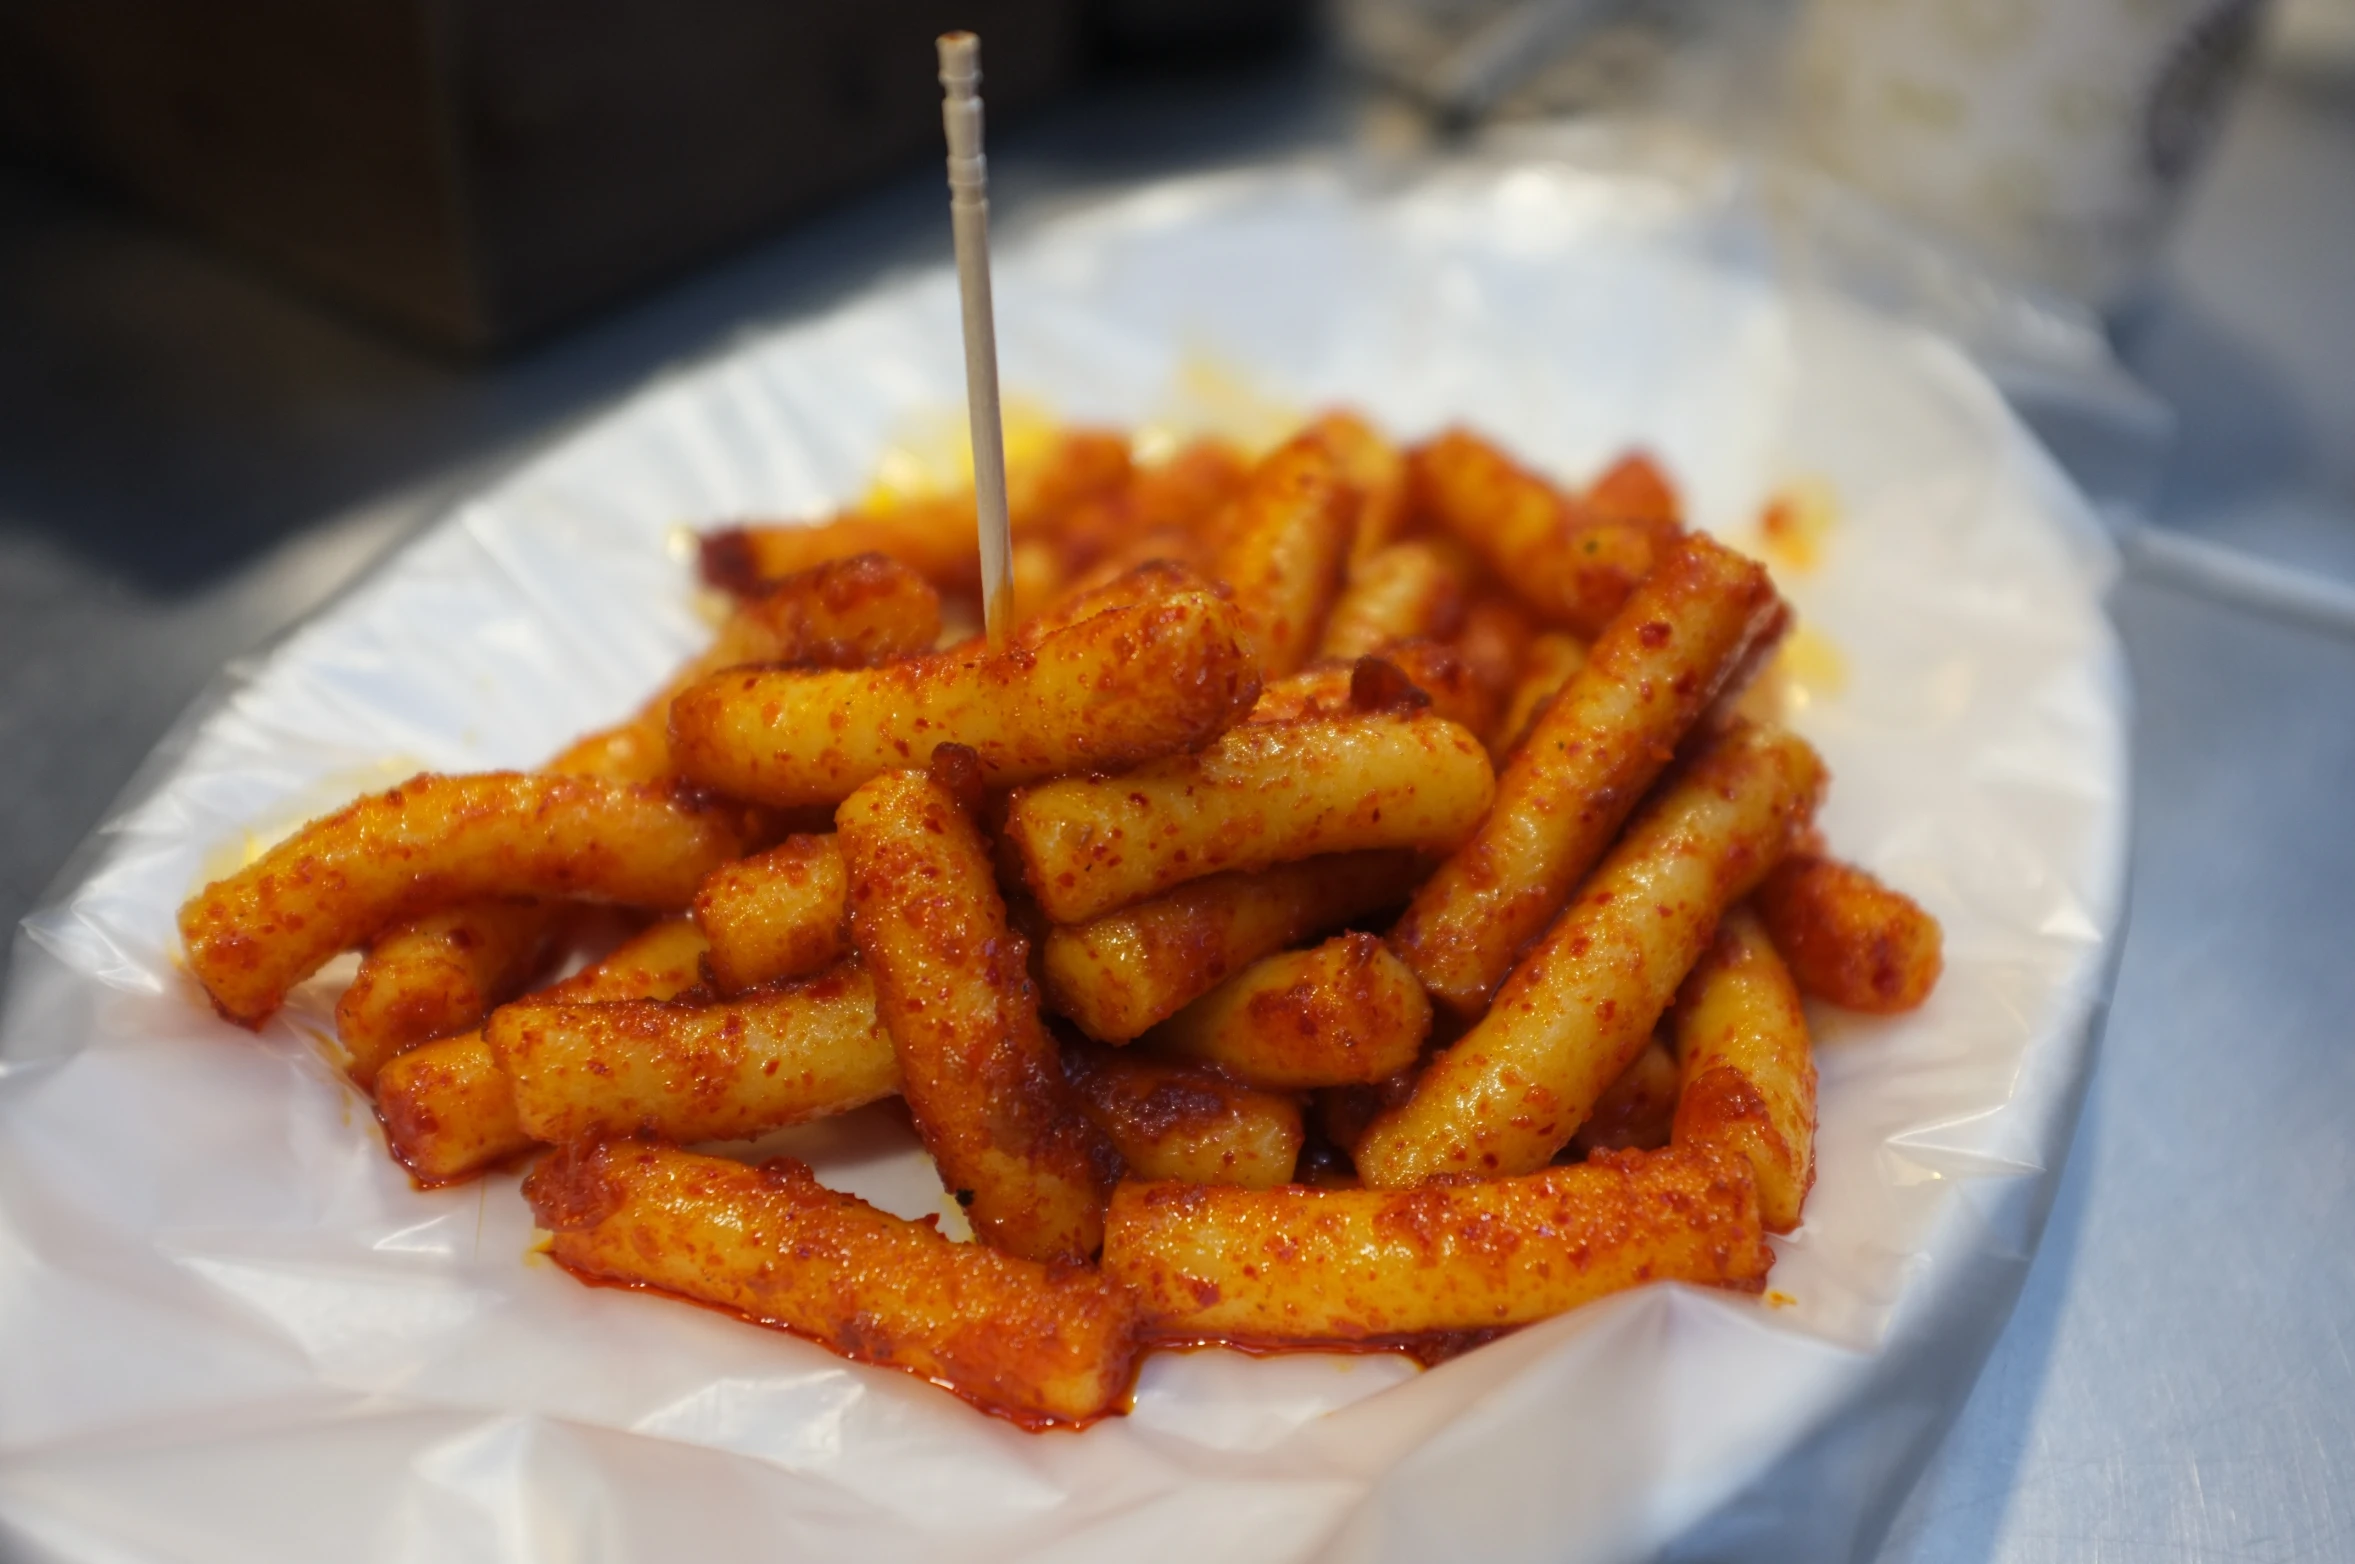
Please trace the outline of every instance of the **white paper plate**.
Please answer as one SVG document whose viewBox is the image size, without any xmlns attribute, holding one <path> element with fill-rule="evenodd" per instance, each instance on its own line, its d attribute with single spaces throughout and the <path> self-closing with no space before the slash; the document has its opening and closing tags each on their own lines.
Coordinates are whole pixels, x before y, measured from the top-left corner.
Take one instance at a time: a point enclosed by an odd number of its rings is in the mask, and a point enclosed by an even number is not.
<svg viewBox="0 0 2355 1564">
<path fill-rule="evenodd" d="M 1820 1014 L 1821 1169 L 1803 1229 L 1778 1245 L 1774 1302 L 1665 1287 L 1616 1298 L 1421 1374 L 1394 1359 L 1161 1355 L 1145 1370 L 1134 1416 L 1076 1435 L 1028 1436 L 909 1379 L 664 1299 L 583 1287 L 539 1259 L 514 1178 L 421 1194 L 389 1163 L 368 1110 L 318 1056 L 324 989 L 253 1037 L 213 1021 L 174 966 L 173 909 L 238 844 L 412 769 L 530 764 L 639 699 L 701 636 L 673 529 L 707 517 L 819 511 L 856 493 L 911 414 L 961 405 L 954 288 L 927 274 L 662 382 L 457 513 L 219 696 L 152 791 L 108 830 L 92 875 L 19 944 L 0 1087 L 0 1520 L 37 1558 L 264 1561 L 523 1559 L 1616 1559 L 1656 1551 L 1826 1560 L 1852 1547 L 1959 1397 L 2018 1286 L 2074 1116 L 2124 868 L 2124 689 L 2081 504 L 1955 351 L 1777 283 L 1728 191 L 1527 164 L 1454 173 L 1378 193 L 1305 169 L 1169 185 L 1048 227 L 1000 258 L 999 309 L 1007 385 L 1069 416 L 1132 426 L 1182 411 L 1207 362 L 1297 409 L 1350 400 L 1404 437 L 1467 419 L 1567 477 L 1638 441 L 1667 459 L 1701 523 L 1738 541 L 1775 485 L 1818 477 L 1840 498 L 1824 565 L 1784 585 L 1845 672 L 1798 716 L 1837 778 L 1824 825 L 1839 848 L 1921 897 L 1946 924 L 1948 972 L 1928 1007 L 1896 1022 Z M 922 1160 L 859 1120 L 810 1138 L 828 1178 L 909 1212 L 939 1199 Z"/>
</svg>

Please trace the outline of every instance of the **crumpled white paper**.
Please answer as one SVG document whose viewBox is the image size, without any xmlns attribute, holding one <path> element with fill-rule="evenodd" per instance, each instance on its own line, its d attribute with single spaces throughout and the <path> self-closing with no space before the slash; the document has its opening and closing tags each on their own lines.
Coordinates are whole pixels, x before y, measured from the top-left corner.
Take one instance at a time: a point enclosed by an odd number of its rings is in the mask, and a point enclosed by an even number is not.
<svg viewBox="0 0 2355 1564">
<path fill-rule="evenodd" d="M 633 704 L 702 638 L 674 529 L 739 513 L 814 513 L 854 495 L 910 410 L 959 406 L 963 377 L 952 281 L 925 274 L 661 382 L 457 513 L 228 687 L 179 737 L 157 784 L 107 830 L 88 879 L 19 941 L 0 1058 L 0 1532 L 31 1557 L 82 1560 L 924 1559 L 1599 1560 L 1645 1556 L 1834 1559 L 1867 1545 L 1967 1385 L 2018 1287 L 2075 1114 L 2124 873 L 2124 678 L 2098 599 L 2102 559 L 2078 500 L 1956 351 L 1780 280 L 1734 186 L 1531 164 L 1459 170 L 1381 191 L 1306 168 L 1175 183 L 1051 225 L 1001 255 L 997 289 L 1006 384 L 1069 417 L 1134 426 L 1166 415 L 1189 364 L 1216 362 L 1299 409 L 1346 399 L 1406 438 L 1466 419 L 1568 478 L 1639 442 L 1667 460 L 1702 525 L 1741 542 L 1770 490 L 1807 477 L 1839 498 L 1821 567 L 1783 582 L 1826 652 L 1797 720 L 1836 774 L 1824 825 L 1839 849 L 1919 896 L 1946 924 L 1947 976 L 1922 1012 L 1887 1022 L 1822 1012 L 1819 1182 L 1761 1300 L 1663 1286 L 1610 1300 L 1421 1373 L 1395 1358 L 1159 1355 L 1145 1368 L 1134 1414 L 1078 1434 L 1026 1435 L 916 1381 L 659 1297 L 586 1288 L 538 1257 L 514 1175 L 443 1193 L 414 1191 L 316 1043 L 332 988 L 319 984 L 257 1037 L 215 1022 L 175 965 L 174 907 L 243 843 L 414 769 L 528 765 Z M 935 1208 L 937 1181 L 877 1117 L 802 1134 L 824 1177 L 909 1213 Z"/>
</svg>

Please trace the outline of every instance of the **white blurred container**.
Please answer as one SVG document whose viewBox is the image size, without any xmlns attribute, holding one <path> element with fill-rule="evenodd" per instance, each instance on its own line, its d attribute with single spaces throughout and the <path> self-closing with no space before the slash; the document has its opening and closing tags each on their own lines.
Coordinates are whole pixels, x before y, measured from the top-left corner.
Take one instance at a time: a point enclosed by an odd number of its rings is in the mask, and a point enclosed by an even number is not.
<svg viewBox="0 0 2355 1564">
<path fill-rule="evenodd" d="M 2014 277 L 2108 310 L 2128 301 L 2145 276 L 2186 184 L 2203 155 L 2255 42 L 2266 0 L 1808 0 L 1800 22 L 1789 120 L 1806 152 L 1884 201 L 1927 220 Z"/>
</svg>

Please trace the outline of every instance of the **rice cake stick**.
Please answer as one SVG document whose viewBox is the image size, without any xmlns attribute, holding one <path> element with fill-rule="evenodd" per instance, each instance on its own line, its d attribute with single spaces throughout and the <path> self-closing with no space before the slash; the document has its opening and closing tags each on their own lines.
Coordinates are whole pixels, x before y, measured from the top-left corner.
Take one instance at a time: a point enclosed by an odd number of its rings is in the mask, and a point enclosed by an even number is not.
<svg viewBox="0 0 2355 1564">
<path fill-rule="evenodd" d="M 1263 460 L 1219 522 L 1220 538 L 1209 573 L 1230 588 L 1263 674 L 1274 678 L 1297 671 L 1314 653 L 1340 586 L 1350 541 L 1352 518 L 1351 494 L 1326 446 L 1305 436 L 1278 448 Z"/>
<path fill-rule="evenodd" d="M 1393 945 L 1439 1002 L 1467 1020 L 1481 1013 L 1523 948 L 1543 932 L 1731 674 L 1778 619 L 1779 602 L 1763 567 L 1699 535 L 1682 541 L 1609 627 L 1503 768 L 1494 807 L 1473 837 L 1421 887 L 1392 936 Z"/>
<path fill-rule="evenodd" d="M 524 1185 L 537 1221 L 554 1234 L 550 1252 L 558 1262 L 586 1278 L 651 1287 L 736 1310 L 751 1319 L 789 1330 L 847 1357 L 915 1373 L 987 1410 L 1031 1424 L 1084 1423 L 1115 1409 L 1134 1375 L 1134 1307 L 1124 1293 L 1093 1270 L 1042 1264 L 943 1237 L 931 1223 L 905 1220 L 821 1185 L 807 1166 L 783 1157 L 757 1167 L 635 1141 L 567 1149 L 539 1163 Z"/>
<path fill-rule="evenodd" d="M 1821 763 L 1804 742 L 1786 733 L 1742 727 L 1719 737 L 1664 787 L 1504 986 L 1485 1016 L 1427 1067 L 1408 1102 L 1378 1118 L 1355 1149 L 1360 1176 L 1371 1186 L 1402 1189 L 1441 1174 L 1511 1175 L 1541 1168 L 1569 1141 L 1610 1085 L 1644 1048 L 1684 977 L 1705 950 L 1721 914 L 1772 869 L 1810 817 L 1824 783 Z"/>
<path fill-rule="evenodd" d="M 680 694 L 671 710 L 671 743 L 681 773 L 735 796 L 783 806 L 837 804 L 867 780 L 890 770 L 923 765 L 940 744 L 966 745 L 978 754 L 987 786 L 1003 787 L 1071 771 L 1117 770 L 1206 742 L 1246 715 L 1260 688 L 1234 609 L 1213 595 L 1189 593 L 1096 614 L 1005 656 L 954 650 L 858 671 L 743 670 L 718 676 Z"/>
<path fill-rule="evenodd" d="M 1412 852 L 1389 851 L 1320 856 L 1258 872 L 1228 872 L 1180 885 L 1162 895 L 1075 925 L 1053 927 L 1042 945 L 1042 971 L 1048 1007 L 1100 1041 L 1126 1042 L 1177 1012 L 1255 960 L 1346 921 L 1399 904 L 1421 874 L 1421 863 Z"/>
<path fill-rule="evenodd" d="M 846 961 L 814 977 L 729 1001 L 701 1004 L 659 1000 L 509 1004 L 493 1015 L 484 1033 L 513 1091 L 518 1125 L 535 1140 L 556 1144 L 600 1137 L 645 1135 L 682 1143 L 751 1138 L 774 1129 L 844 1113 L 898 1092 L 900 1079 L 891 1041 L 877 1017 L 873 986 L 856 961 Z"/>
<path fill-rule="evenodd" d="M 1247 1084 L 1273 1090 L 1297 1090 L 1379 1082 L 1414 1066 L 1433 1019 L 1429 1000 L 1409 970 L 1370 932 L 1343 934 L 1309 950 L 1281 952 L 1256 962 L 1149 1033 L 1144 1041 L 1151 1048 L 1208 1062 Z"/>
<path fill-rule="evenodd" d="M 1010 801 L 1005 833 L 1020 855 L 1029 886 L 1048 916 L 1059 924 L 1080 922 L 1223 869 L 1253 870 L 1326 853 L 1404 847 L 1434 853 L 1450 851 L 1470 834 L 1493 798 L 1494 780 L 1486 752 L 1468 729 L 1433 716 L 1370 715 L 1244 724 L 1195 754 L 1176 756 L 1112 777 L 1071 776 L 1018 790 Z"/>
<path fill-rule="evenodd" d="M 1933 990 L 1942 969 L 1942 930 L 1936 919 L 1917 903 L 1860 868 L 1809 853 L 1788 859 L 1760 888 L 1756 904 L 1768 931 L 1803 991 L 1846 1008 L 1882 1015 L 1918 1008 Z"/>
<path fill-rule="evenodd" d="M 1178 1340 L 1232 1340 L 1247 1344 L 1390 1341 L 1436 1332 L 1482 1330 L 1540 1320 L 1647 1281 L 1673 1280 L 1755 1291 L 1771 1265 L 1748 1167 L 1737 1158 L 1673 1150 L 1653 1153 L 1600 1153 L 1591 1162 L 1511 1178 L 1406 1191 L 1304 1187 L 1250 1190 L 1171 1183 L 1123 1183 L 1115 1193 L 1107 1231 L 1104 1273 L 1133 1290 L 1152 1336 Z"/>
<path fill-rule="evenodd" d="M 1303 1138 L 1302 1115 L 1296 1097 L 1252 1088 L 1204 1066 L 1078 1043 L 1064 1049 L 1064 1064 L 1085 1112 L 1105 1134 L 1133 1177 L 1258 1188 L 1277 1187 L 1291 1180 Z"/>
<path fill-rule="evenodd" d="M 376 1105 L 392 1154 L 422 1187 L 465 1180 L 535 1144 L 518 1120 L 513 1089 L 481 1029 L 416 1047 L 385 1065 L 375 1083 Z M 671 998 L 698 984 L 707 943 L 692 922 L 678 917 L 654 925 L 592 965 L 534 996 L 547 1003 L 597 1002 Z"/>
<path fill-rule="evenodd" d="M 831 965 L 851 950 L 847 917 L 847 877 L 836 842 L 830 834 L 796 834 L 768 851 L 723 866 L 706 879 L 694 897 L 692 914 L 710 945 L 705 961 L 715 989 L 731 996 L 766 983 L 807 977 Z"/>
<path fill-rule="evenodd" d="M 269 1017 L 290 989 L 328 960 L 394 924 L 438 908 L 483 897 L 530 897 L 601 902 L 661 910 L 684 908 L 705 875 L 751 846 L 760 825 L 757 812 L 668 784 L 631 786 L 575 777 L 504 772 L 460 776 L 424 775 L 309 823 L 251 865 L 191 896 L 178 917 L 190 967 L 225 1018 L 251 1027 Z"/>
<path fill-rule="evenodd" d="M 849 873 L 853 940 L 874 982 L 877 1008 L 894 1042 L 906 1100 L 928 1150 L 983 1241 L 1026 1258 L 1086 1261 L 1099 1246 L 1107 1170 L 1102 1140 L 1079 1111 L 1039 1015 L 1024 940 L 1010 929 L 986 843 L 961 798 L 940 780 L 912 770 L 878 776 L 845 801 L 837 815 L 837 836 Z"/>
<path fill-rule="evenodd" d="M 1673 1022 L 1680 1084 L 1672 1131 L 1677 1145 L 1714 1145 L 1748 1159 L 1757 1179 L 1763 1223 L 1769 1232 L 1788 1232 L 1798 1224 L 1805 1195 L 1812 1184 L 1817 1079 L 1805 1015 L 1794 981 L 1754 913 L 1746 906 L 1729 912 L 1709 950 L 1686 982 Z"/>
</svg>

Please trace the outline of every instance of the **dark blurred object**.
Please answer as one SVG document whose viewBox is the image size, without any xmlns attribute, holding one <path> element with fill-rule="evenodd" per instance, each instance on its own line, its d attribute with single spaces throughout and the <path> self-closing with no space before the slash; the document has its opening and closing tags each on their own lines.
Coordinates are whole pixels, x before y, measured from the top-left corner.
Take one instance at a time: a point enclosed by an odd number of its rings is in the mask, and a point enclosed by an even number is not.
<svg viewBox="0 0 2355 1564">
<path fill-rule="evenodd" d="M 1448 124 L 1466 124 L 1482 119 L 1518 88 L 1639 5 L 1639 0 L 1337 0 L 1336 12 L 1341 38 L 1352 56 L 1377 75 L 1426 103 Z"/>
<path fill-rule="evenodd" d="M 1097 55 L 1112 63 L 1142 66 L 1191 65 L 1275 53 L 1305 45 L 1314 32 L 1319 8 L 1314 0 L 1094 0 L 1089 9 Z"/>
<path fill-rule="evenodd" d="M 0 0 L 0 135 L 37 159 L 110 184 L 348 302 L 443 343 L 477 349 L 507 344 L 871 178 L 941 153 L 933 37 L 956 26 L 985 36 L 987 102 L 996 116 L 1038 102 L 1071 79 L 1081 62 L 1082 0 Z"/>
</svg>

